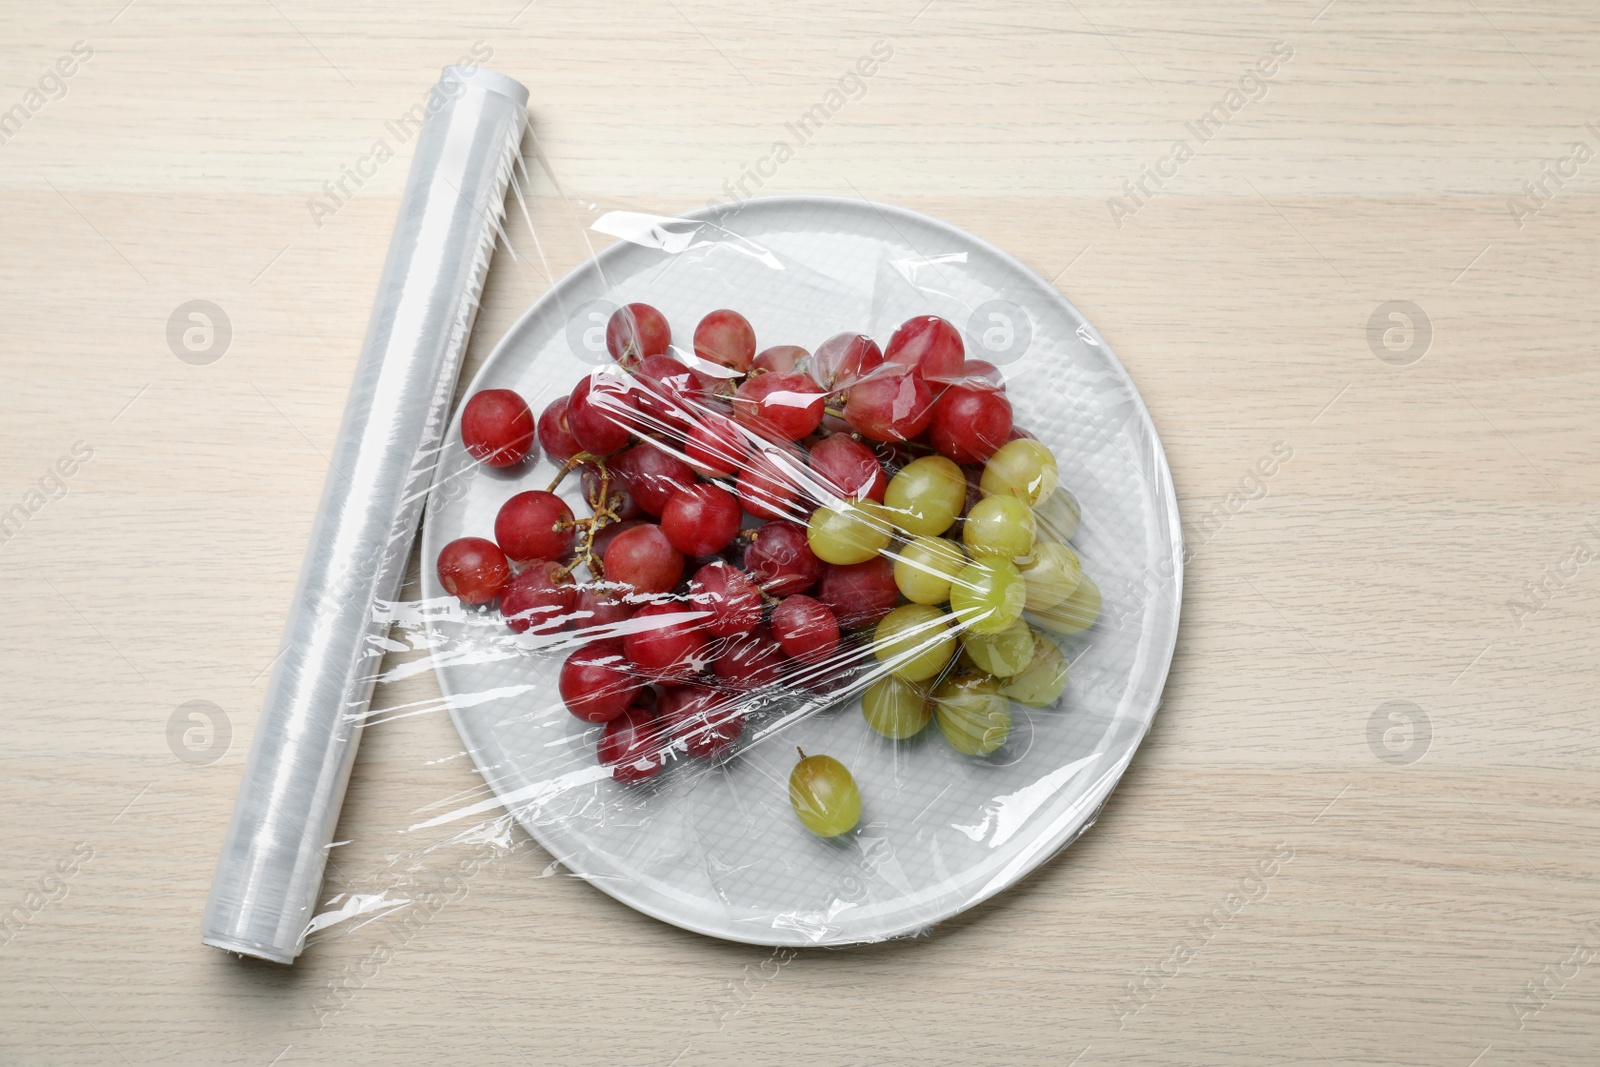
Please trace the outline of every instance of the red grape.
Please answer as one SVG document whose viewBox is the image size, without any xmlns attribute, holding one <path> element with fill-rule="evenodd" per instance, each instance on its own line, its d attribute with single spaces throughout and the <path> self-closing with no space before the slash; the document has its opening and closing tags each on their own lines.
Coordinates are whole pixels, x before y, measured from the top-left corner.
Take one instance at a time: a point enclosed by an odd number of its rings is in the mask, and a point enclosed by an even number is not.
<svg viewBox="0 0 1600 1067">
<path fill-rule="evenodd" d="M 793 522 L 779 521 L 768 523 L 759 528 L 745 550 L 744 563 L 762 589 L 774 596 L 784 597 L 810 589 L 821 576 L 823 565 L 810 549 L 806 529 Z"/>
<path fill-rule="evenodd" d="M 730 398 L 743 373 L 684 352 L 680 357 L 689 366 L 698 390 L 697 399 L 702 406 L 712 401 Z"/>
<path fill-rule="evenodd" d="M 537 425 L 537 437 L 544 452 L 554 464 L 561 465 L 583 450 L 572 435 L 566 416 L 570 397 L 565 395 L 557 398 L 546 407 L 539 417 Z"/>
<path fill-rule="evenodd" d="M 767 348 L 758 354 L 752 364 L 752 371 L 788 372 L 805 370 L 810 354 L 803 347 L 792 345 L 780 345 Z"/>
<path fill-rule="evenodd" d="M 592 510 L 598 511 L 603 506 L 608 506 L 618 520 L 636 519 L 645 512 L 637 499 L 629 482 L 618 469 L 618 461 L 634 450 L 630 449 L 613 458 L 607 466 L 611 476 L 607 481 L 596 463 L 586 461 L 580 468 L 581 485 L 584 498 Z M 604 499 L 602 499 L 602 482 L 604 482 Z"/>
<path fill-rule="evenodd" d="M 983 463 L 1008 439 L 1012 428 L 1012 407 L 1001 391 L 986 387 L 950 386 L 935 404 L 930 426 L 930 435 L 935 448 L 944 456 L 959 464 Z"/>
<path fill-rule="evenodd" d="M 514 465 L 523 461 L 534 447 L 536 424 L 529 406 L 515 391 L 503 389 L 492 389 L 478 392 L 469 399 L 464 407 L 461 419 L 463 441 L 470 454 L 490 467 L 500 468 Z"/>
<path fill-rule="evenodd" d="M 660 518 L 672 496 L 695 487 L 696 479 L 692 468 L 671 452 L 649 439 L 617 455 L 611 462 L 610 470 L 620 477 L 640 507 L 650 514 Z"/>
<path fill-rule="evenodd" d="M 737 488 L 740 504 L 747 513 L 759 519 L 788 519 L 797 512 L 796 503 L 800 494 L 797 477 L 804 477 L 804 461 L 797 449 L 792 451 L 773 448 L 755 453 L 738 476 Z"/>
<path fill-rule="evenodd" d="M 613 779 L 624 784 L 634 784 L 652 778 L 662 770 L 667 758 L 667 738 L 654 712 L 647 708 L 631 707 L 622 714 L 607 722 L 597 743 L 597 755 L 601 764 L 610 767 Z"/>
<path fill-rule="evenodd" d="M 711 668 L 723 683 L 738 690 L 751 690 L 775 684 L 781 677 L 785 661 L 784 653 L 765 627 L 724 640 Z"/>
<path fill-rule="evenodd" d="M 661 681 L 682 681 L 691 678 L 704 669 L 707 638 L 702 622 L 704 611 L 695 605 L 680 601 L 647 604 L 636 612 L 629 622 L 644 627 L 623 637 L 623 650 L 628 661 L 644 676 Z"/>
<path fill-rule="evenodd" d="M 634 609 L 626 602 L 624 591 L 612 588 L 610 583 L 589 583 L 578 587 L 573 610 L 573 622 L 580 632 L 597 630 L 603 627 L 613 627 L 629 619 Z"/>
<path fill-rule="evenodd" d="M 818 432 L 822 437 L 837 435 L 849 436 L 854 434 L 854 430 L 842 416 L 842 412 L 835 414 L 833 409 L 825 408 L 823 419 Z M 835 398 L 839 404 L 843 404 L 845 399 L 842 395 Z"/>
<path fill-rule="evenodd" d="M 614 539 L 628 530 L 649 524 L 644 520 L 632 519 L 625 520 L 605 525 L 595 534 L 593 542 L 593 552 L 603 560 L 605 553 Z"/>
<path fill-rule="evenodd" d="M 659 699 L 659 713 L 664 726 L 684 747 L 691 757 L 702 759 L 713 758 L 730 748 L 743 732 L 744 714 L 728 696 L 701 685 L 666 686 Z"/>
<path fill-rule="evenodd" d="M 883 352 L 871 338 L 857 334 L 839 334 L 824 342 L 817 350 L 810 362 L 811 375 L 824 389 L 830 392 L 846 389 L 856 381 L 882 364 Z"/>
<path fill-rule="evenodd" d="M 844 635 L 836 652 L 823 662 L 795 674 L 795 682 L 810 691 L 822 695 L 844 695 L 858 679 L 876 664 L 876 658 L 870 651 L 855 644 L 848 635 Z"/>
<path fill-rule="evenodd" d="M 572 549 L 577 531 L 569 525 L 574 519 L 571 510 L 561 498 L 550 492 L 535 490 L 519 493 L 512 497 L 500 508 L 494 524 L 495 540 L 511 561 L 525 563 L 535 560 L 557 560 L 568 554 Z"/>
<path fill-rule="evenodd" d="M 567 422 L 573 437 L 583 450 L 597 456 L 609 455 L 625 447 L 638 420 L 637 398 L 627 384 L 610 375 L 595 372 L 578 383 L 572 391 L 567 409 Z"/>
<path fill-rule="evenodd" d="M 559 672 L 558 687 L 563 700 L 571 713 L 583 721 L 595 723 L 612 720 L 626 711 L 644 683 L 629 671 L 620 642 L 612 640 L 591 643 L 576 650 L 567 657 Z"/>
<path fill-rule="evenodd" d="M 476 606 L 492 602 L 510 577 L 510 567 L 504 554 L 494 542 L 478 537 L 464 537 L 451 542 L 441 549 L 437 562 L 438 577 L 445 591 L 458 597 L 464 604 Z"/>
<path fill-rule="evenodd" d="M 893 608 L 898 599 L 898 589 L 894 581 L 892 563 L 883 555 L 862 563 L 845 565 L 825 564 L 817 586 L 816 599 L 832 611 L 841 626 L 856 627 L 874 623 Z"/>
<path fill-rule="evenodd" d="M 731 420 L 720 414 L 710 413 L 691 430 L 685 442 L 685 453 L 690 464 L 710 475 L 731 476 L 744 465 L 748 452 L 748 445 L 744 436 Z"/>
<path fill-rule="evenodd" d="M 801 594 L 785 598 L 772 612 L 771 629 L 784 652 L 792 658 L 808 664 L 824 663 L 839 645 L 840 628 L 832 611 L 815 599 Z"/>
<path fill-rule="evenodd" d="M 607 348 L 613 358 L 620 364 L 631 369 L 647 357 L 667 353 L 671 338 L 670 327 L 662 313 L 652 306 L 644 303 L 632 303 L 617 309 L 609 319 L 606 331 Z"/>
<path fill-rule="evenodd" d="M 516 633 L 550 634 L 560 632 L 570 624 L 577 599 L 577 591 L 569 575 L 562 573 L 562 567 L 555 562 L 539 561 L 511 579 L 500 591 L 500 609 L 509 628 Z"/>
<path fill-rule="evenodd" d="M 887 476 L 872 451 L 847 434 L 832 434 L 811 447 L 809 455 L 811 469 L 825 488 L 846 499 L 869 499 L 882 503 L 887 485 Z"/>
<path fill-rule="evenodd" d="M 692 425 L 699 386 L 697 380 L 690 370 L 670 355 L 652 355 L 642 361 L 635 373 L 638 386 L 638 406 L 647 417 L 647 423 L 652 430 L 683 430 Z"/>
<path fill-rule="evenodd" d="M 964 385 L 974 388 L 988 387 L 1003 390 L 1005 386 L 1005 379 L 1002 371 L 989 361 L 968 359 L 964 362 L 959 376 L 947 383 Z"/>
<path fill-rule="evenodd" d="M 811 434 L 821 422 L 825 399 L 820 389 L 804 374 L 797 372 L 769 372 L 746 378 L 736 391 L 733 404 L 735 419 L 758 435 L 773 441 L 797 440 Z"/>
<path fill-rule="evenodd" d="M 756 352 L 756 340 L 752 325 L 741 315 L 733 310 L 721 309 L 708 313 L 697 326 L 694 335 L 694 352 L 701 359 L 744 373 L 749 370 Z"/>
<path fill-rule="evenodd" d="M 603 557 L 603 565 L 607 579 L 624 584 L 637 593 L 664 593 L 674 589 L 682 575 L 685 557 L 668 541 L 658 525 L 646 523 L 622 532 L 609 542 Z"/>
<path fill-rule="evenodd" d="M 960 334 L 952 324 L 939 317 L 929 315 L 910 318 L 896 330 L 885 351 L 885 362 L 900 364 L 912 369 L 923 379 L 946 379 L 960 375 L 965 353 Z"/>
<path fill-rule="evenodd" d="M 763 606 L 762 596 L 748 575 L 725 562 L 715 561 L 699 569 L 691 579 L 690 598 L 695 607 L 712 613 L 700 623 L 708 633 L 717 637 L 727 637 L 750 631 L 760 622 Z"/>
<path fill-rule="evenodd" d="M 725 548 L 737 534 L 741 523 L 740 506 L 732 495 L 719 486 L 703 483 L 678 492 L 672 496 L 661 515 L 661 529 L 673 547 L 690 556 L 711 556 Z"/>
<path fill-rule="evenodd" d="M 919 377 L 907 370 L 889 370 L 876 373 L 856 383 L 850 388 L 844 416 L 856 431 L 874 440 L 892 442 L 908 440 L 917 436 L 926 428 L 931 417 L 933 396 L 929 386 Z"/>
</svg>

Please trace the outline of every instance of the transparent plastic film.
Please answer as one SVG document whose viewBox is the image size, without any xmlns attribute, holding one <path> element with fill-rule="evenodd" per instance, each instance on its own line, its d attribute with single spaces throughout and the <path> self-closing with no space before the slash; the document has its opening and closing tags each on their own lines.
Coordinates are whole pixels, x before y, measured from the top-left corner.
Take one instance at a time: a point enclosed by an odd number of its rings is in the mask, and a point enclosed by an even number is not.
<svg viewBox="0 0 1600 1067">
<path fill-rule="evenodd" d="M 718 937 L 766 945 L 836 945 L 913 934 L 1004 889 L 1086 830 L 1152 723 L 1173 651 L 1181 599 L 1182 545 L 1173 488 L 1159 441 L 1132 382 L 1098 334 L 1056 291 L 1006 254 L 924 215 L 863 201 L 772 197 L 667 217 L 612 210 L 588 221 L 594 243 L 614 242 L 556 284 L 507 332 L 465 392 L 439 454 L 424 524 L 421 601 L 394 606 L 392 646 L 425 652 L 390 671 L 437 673 L 441 702 L 372 712 L 365 721 L 448 709 L 486 788 L 419 812 L 409 842 L 511 842 L 512 818 L 564 868 L 647 915 Z M 383 896 L 327 902 L 329 926 L 390 905 Z"/>
<path fill-rule="evenodd" d="M 474 66 L 451 66 L 430 94 L 388 254 L 301 572 L 206 909 L 201 939 L 215 947 L 289 964 L 300 952 L 313 915 L 368 703 L 428 487 L 432 483 L 458 373 L 500 228 L 505 196 L 525 124 L 526 89 L 503 75 Z"/>
</svg>

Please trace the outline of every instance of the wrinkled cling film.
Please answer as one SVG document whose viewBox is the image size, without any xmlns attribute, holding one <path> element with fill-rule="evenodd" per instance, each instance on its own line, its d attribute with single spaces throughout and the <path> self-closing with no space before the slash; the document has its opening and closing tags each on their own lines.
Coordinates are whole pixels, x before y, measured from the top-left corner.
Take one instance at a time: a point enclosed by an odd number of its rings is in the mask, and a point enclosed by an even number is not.
<svg viewBox="0 0 1600 1067">
<path fill-rule="evenodd" d="M 838 945 L 915 934 L 1009 886 L 1089 828 L 1152 721 L 1170 661 L 1181 597 L 1181 537 L 1166 459 L 1138 394 L 1094 328 L 1036 276 L 983 242 L 919 215 L 886 206 L 821 198 L 769 198 L 673 217 L 614 210 L 589 220 L 594 241 L 616 240 L 554 287 L 505 336 L 458 402 L 495 388 L 517 392 L 535 417 L 583 392 L 590 422 L 621 442 L 567 461 L 538 443 L 523 462 L 491 468 L 465 449 L 460 412 L 441 453 L 424 526 L 422 601 L 396 607 L 396 641 L 426 654 L 391 670 L 438 674 L 441 702 L 381 715 L 448 709 L 485 787 L 421 811 L 404 832 L 411 842 L 456 842 L 504 833 L 513 819 L 551 856 L 548 872 L 569 871 L 638 910 L 712 936 L 765 945 Z M 1014 624 L 1031 643 L 1025 664 L 977 665 L 986 612 L 948 597 L 929 606 L 885 653 L 878 624 L 909 604 L 894 571 L 922 566 L 895 507 L 862 505 L 863 489 L 817 459 L 816 445 L 835 434 L 863 444 L 889 484 L 910 464 L 942 453 L 926 431 L 905 442 L 874 440 L 849 418 L 854 391 L 901 372 L 892 362 L 822 382 L 823 420 L 799 441 L 784 440 L 738 388 L 767 374 L 791 372 L 779 356 L 744 374 L 695 347 L 696 324 L 714 309 L 736 310 L 753 325 L 757 351 L 798 345 L 800 373 L 826 379 L 838 371 L 837 335 L 866 335 L 885 351 L 902 322 L 937 315 L 959 334 L 965 362 L 925 380 L 936 405 L 948 391 L 1001 391 L 1017 431 L 1050 450 L 1059 488 L 1029 506 L 1034 543 L 1006 561 L 1023 577 L 1064 550 L 1082 571 L 1076 587 L 1027 605 Z M 445 590 L 437 566 L 441 551 L 462 537 L 498 541 L 497 518 L 509 499 L 553 492 L 570 512 L 571 550 L 508 561 L 509 585 L 493 603 L 469 606 Z M 627 531 L 663 526 L 662 503 L 679 490 L 712 485 L 739 503 L 738 532 L 719 550 L 686 554 L 668 586 L 641 592 L 606 567 L 610 547 Z M 863 563 L 821 562 L 819 576 L 802 588 L 776 586 L 758 555 L 772 526 L 808 548 L 817 511 L 855 516 L 875 549 Z M 797 749 L 843 763 L 863 798 L 858 824 L 827 839 L 804 828 L 789 797 Z M 563 664 L 596 650 L 619 677 L 605 686 L 640 724 L 620 764 L 600 758 L 608 724 L 577 719 L 560 689 Z M 892 740 L 868 724 L 862 697 L 947 647 L 937 670 L 911 669 L 930 716 L 913 736 Z M 841 624 L 838 646 L 811 662 L 782 651 L 773 612 L 792 596 L 811 596 Z M 618 362 L 607 348 L 606 326 L 646 343 L 619 308 L 638 301 L 660 310 L 671 330 L 664 363 Z M 956 519 L 939 534 L 955 543 L 962 567 L 993 558 L 964 539 L 971 508 L 986 497 L 983 459 L 956 464 L 966 486 Z M 695 577 L 744 573 L 760 589 L 758 606 L 740 623 L 739 598 Z M 697 632 L 683 655 L 638 663 L 642 648 Z M 771 391 L 779 407 L 808 408 L 814 394 L 789 386 Z M 381 900 L 329 904 L 359 914 Z M 1064 669 L 1064 690 L 1040 704 Z M 685 686 L 700 699 L 682 711 Z"/>
<path fill-rule="evenodd" d="M 350 713 L 361 727 L 447 710 L 463 745 L 440 758 L 471 758 L 482 784 L 417 809 L 381 870 L 327 891 L 306 932 L 311 943 L 377 922 L 407 923 L 459 897 L 482 866 L 538 847 L 544 854 L 519 871 L 577 876 L 639 911 L 707 935 L 761 945 L 838 945 L 914 935 L 1010 886 L 1089 829 L 1151 724 L 1169 666 L 1181 602 L 1182 549 L 1174 495 L 1162 448 L 1135 389 L 1092 325 L 1026 268 L 970 236 L 909 211 L 856 201 L 773 197 L 669 218 L 628 210 L 590 213 L 585 240 L 607 246 L 553 286 L 504 337 L 457 401 L 457 415 L 439 452 L 422 533 L 422 600 L 384 605 L 390 651 L 378 683 L 436 674 L 441 697 Z M 939 600 L 885 656 L 874 649 L 878 623 L 907 603 L 893 572 L 917 562 L 893 507 L 867 509 L 866 528 L 883 542 L 864 564 L 824 564 L 809 586 L 770 592 L 750 554 L 767 528 L 792 523 L 805 547 L 815 512 L 855 505 L 863 488 L 817 462 L 815 447 L 829 433 L 859 441 L 890 483 L 910 462 L 941 454 L 925 433 L 906 443 L 871 440 L 846 418 L 852 388 L 894 373 L 881 367 L 828 383 L 819 431 L 791 444 L 774 440 L 733 405 L 743 376 L 696 352 L 695 327 L 709 311 L 737 310 L 753 325 L 757 351 L 790 344 L 805 350 L 799 370 L 824 377 L 824 343 L 841 333 L 867 335 L 883 350 L 905 320 L 932 314 L 953 325 L 965 353 L 959 371 L 931 375 L 929 393 L 1002 388 L 1016 428 L 1046 446 L 1058 466 L 1057 489 L 1030 508 L 1035 544 L 1009 561 L 1021 573 L 1038 565 L 1041 545 L 1061 546 L 1078 562 L 1082 578 L 1063 599 L 1017 618 L 1031 645 L 1026 666 L 1005 677 L 979 668 L 966 644 L 985 616 Z M 624 531 L 664 521 L 631 509 L 669 489 L 680 464 L 741 502 L 737 534 L 723 549 L 685 561 L 669 588 L 641 593 L 606 569 L 607 550 Z M 497 516 L 514 495 L 551 491 L 571 513 L 574 551 L 507 562 L 513 584 L 540 570 L 576 592 L 467 605 L 443 587 L 436 564 L 446 546 L 464 537 L 498 542 Z M 626 440 L 617 450 L 565 464 L 536 441 L 528 458 L 503 468 L 484 464 L 464 447 L 462 409 L 485 390 L 515 391 L 537 417 L 584 384 L 594 418 Z M 659 732 L 625 760 L 624 783 L 597 750 L 608 725 L 575 718 L 560 690 L 563 663 L 593 649 L 621 648 L 617 687 Z M 799 749 L 846 766 L 862 797 L 859 821 L 846 833 L 823 839 L 801 825 L 788 790 Z M 868 724 L 863 695 L 947 643 L 949 656 L 916 685 L 931 715 L 914 736 L 891 740 Z M 607 349 L 606 328 L 620 307 L 638 301 L 661 310 L 671 330 L 665 377 L 620 364 Z M 841 623 L 839 645 L 813 663 L 773 650 L 773 610 L 794 595 L 815 598 Z M 683 662 L 647 668 L 627 660 L 629 642 L 713 626 Z M 708 565 L 753 575 L 760 606 L 746 630 L 726 597 L 692 579 Z M 965 518 L 983 498 L 982 462 L 965 463 L 960 514 L 945 531 L 966 564 Z M 727 419 L 734 430 L 730 473 L 712 473 L 695 428 Z M 1016 679 L 1039 660 L 1047 683 L 1066 673 L 1060 696 L 1028 704 Z M 975 714 L 950 690 L 941 727 L 940 687 L 990 676 Z M 710 694 L 680 718 L 668 693 L 688 684 Z M 599 503 L 596 567 L 582 550 Z"/>
</svg>

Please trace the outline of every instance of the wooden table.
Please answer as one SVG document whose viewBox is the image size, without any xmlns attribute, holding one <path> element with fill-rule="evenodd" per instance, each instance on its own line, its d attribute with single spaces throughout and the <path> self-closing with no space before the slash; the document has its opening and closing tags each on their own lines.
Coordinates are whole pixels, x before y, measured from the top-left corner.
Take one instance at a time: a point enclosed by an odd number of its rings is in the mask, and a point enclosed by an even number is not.
<svg viewBox="0 0 1600 1067">
<path fill-rule="evenodd" d="M 0 287 L 4 300 L 1 511 L 24 507 L 0 548 L 7 617 L 0 865 L 0 1059 L 7 1063 L 1098 1064 L 1568 1064 L 1595 1060 L 1600 1024 L 1595 704 L 1600 596 L 1596 332 L 1600 27 L 1585 0 L 1237 3 L 720 3 L 342 4 L 80 0 L 1 14 L 0 130 Z M 735 183 L 880 40 L 891 55 L 756 192 L 821 192 L 894 201 L 938 215 L 1012 251 L 1065 291 L 1110 340 L 1143 392 L 1168 450 L 1193 545 L 1178 653 L 1157 724 L 1092 832 L 1012 891 L 913 940 L 791 958 L 685 933 L 624 909 L 526 844 L 486 860 L 470 845 L 417 854 L 396 831 L 481 787 L 443 715 L 400 717 L 366 736 L 346 806 L 329 891 L 435 885 L 463 860 L 473 873 L 419 917 L 333 931 L 291 969 L 242 961 L 198 945 L 199 917 L 273 659 L 411 152 L 385 125 L 420 100 L 441 66 L 477 49 L 531 88 L 535 126 L 562 192 L 539 176 L 529 210 L 556 277 L 586 256 L 582 222 L 609 208 L 682 211 Z M 537 255 L 497 259 L 472 348 L 473 364 L 550 281 Z M 218 359 L 178 359 L 168 320 L 191 299 L 220 307 L 232 338 L 190 338 Z M 394 153 L 330 214 L 325 190 L 387 139 Z M 384 707 L 437 695 L 427 675 L 377 694 Z M 1275 447 L 1293 453 L 1268 480 L 1249 474 Z M 203 711 L 231 734 L 182 733 Z"/>
</svg>

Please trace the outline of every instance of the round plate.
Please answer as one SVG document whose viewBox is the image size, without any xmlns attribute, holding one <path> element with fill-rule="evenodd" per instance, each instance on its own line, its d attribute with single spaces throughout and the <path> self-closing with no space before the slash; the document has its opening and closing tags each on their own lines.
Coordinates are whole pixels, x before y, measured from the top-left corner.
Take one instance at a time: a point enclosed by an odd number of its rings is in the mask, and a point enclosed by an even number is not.
<svg viewBox="0 0 1600 1067">
<path fill-rule="evenodd" d="M 931 726 L 911 742 L 889 742 L 868 729 L 855 698 L 798 720 L 720 765 L 677 760 L 645 787 L 621 787 L 596 764 L 598 730 L 565 712 L 554 683 L 565 651 L 510 635 L 496 615 L 463 611 L 440 589 L 432 562 L 443 545 L 462 535 L 490 536 L 500 503 L 517 491 L 548 486 L 555 469 L 545 460 L 508 474 L 474 466 L 461 444 L 458 416 L 441 456 L 425 523 L 423 569 L 434 665 L 461 737 L 497 798 L 555 858 L 624 904 L 691 931 L 761 945 L 845 944 L 914 933 L 1005 889 L 1084 831 L 1112 790 L 1153 719 L 1172 657 L 1181 596 L 1182 550 L 1175 496 L 1162 448 L 1138 392 L 1104 341 L 1063 296 L 1016 260 L 969 234 L 914 212 L 879 204 L 822 197 L 779 197 L 701 210 L 676 219 L 612 212 L 594 226 L 621 239 L 555 285 L 500 341 L 469 389 L 514 388 L 538 412 L 606 358 L 602 327 L 613 304 L 644 300 L 666 313 L 676 344 L 687 345 L 700 316 L 717 307 L 737 308 L 753 322 L 760 346 L 798 344 L 810 349 L 837 332 L 866 332 L 884 343 L 901 320 L 935 313 L 963 328 L 970 358 L 985 358 L 1003 368 L 1017 422 L 1051 447 L 1083 517 L 1073 543 L 1104 594 L 1104 613 L 1090 632 L 1059 641 L 1071 664 L 1070 684 L 1059 706 L 1041 711 L 1013 705 L 1014 725 L 1006 745 L 987 759 L 961 756 Z M 820 840 L 802 829 L 790 807 L 786 784 L 797 748 L 836 756 L 852 770 L 865 798 L 861 826 L 841 840 Z M 497 808 L 487 800 L 424 823 L 438 826 Z M 575 477 L 562 493 L 579 505 Z"/>
</svg>

